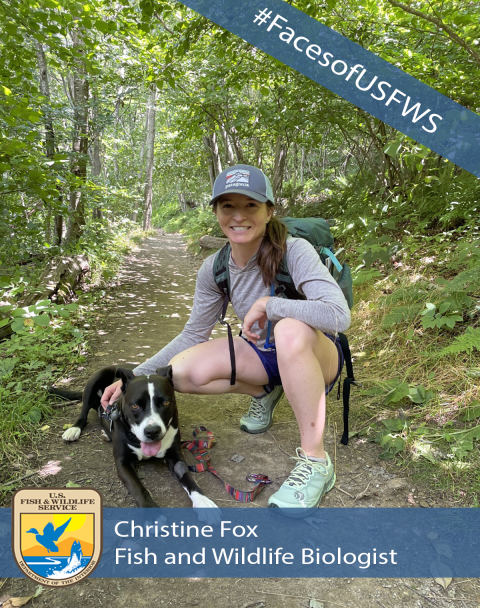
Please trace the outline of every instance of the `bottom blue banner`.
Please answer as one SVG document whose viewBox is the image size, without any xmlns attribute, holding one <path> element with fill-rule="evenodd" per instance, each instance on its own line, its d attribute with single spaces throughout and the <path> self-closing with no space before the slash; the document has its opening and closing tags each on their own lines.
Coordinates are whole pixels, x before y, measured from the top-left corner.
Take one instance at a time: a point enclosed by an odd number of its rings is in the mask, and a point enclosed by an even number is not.
<svg viewBox="0 0 480 608">
<path fill-rule="evenodd" d="M 256 577 L 480 577 L 480 563 L 478 559 L 480 544 L 480 509 L 318 509 L 305 519 L 286 517 L 279 509 L 235 508 L 228 509 L 103 509 L 103 541 L 102 556 L 91 577 L 119 578 L 170 577 Z M 10 509 L 0 509 L 0 534 L 7 549 L 0 553 L 0 577 L 21 577 L 22 573 L 15 563 L 12 552 L 8 550 L 12 534 Z M 30 529 L 31 548 L 23 554 L 38 568 L 46 568 L 59 560 L 52 551 L 36 551 L 32 533 Z M 88 553 L 88 548 L 70 531 L 71 550 L 79 561 Z M 45 543 L 46 528 L 36 531 L 38 543 Z"/>
</svg>

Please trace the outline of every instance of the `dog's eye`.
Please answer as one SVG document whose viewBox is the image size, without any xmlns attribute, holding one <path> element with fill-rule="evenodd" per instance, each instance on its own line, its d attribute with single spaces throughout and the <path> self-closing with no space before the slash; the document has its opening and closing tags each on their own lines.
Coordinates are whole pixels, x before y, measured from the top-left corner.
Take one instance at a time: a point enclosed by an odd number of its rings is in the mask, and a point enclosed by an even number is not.
<svg viewBox="0 0 480 608">
<path fill-rule="evenodd" d="M 164 406 L 168 406 L 170 405 L 170 401 L 164 401 L 163 404 Z"/>
<path fill-rule="evenodd" d="M 131 407 L 132 410 L 137 410 L 139 409 L 139 405 L 135 404 L 132 404 Z"/>
</svg>

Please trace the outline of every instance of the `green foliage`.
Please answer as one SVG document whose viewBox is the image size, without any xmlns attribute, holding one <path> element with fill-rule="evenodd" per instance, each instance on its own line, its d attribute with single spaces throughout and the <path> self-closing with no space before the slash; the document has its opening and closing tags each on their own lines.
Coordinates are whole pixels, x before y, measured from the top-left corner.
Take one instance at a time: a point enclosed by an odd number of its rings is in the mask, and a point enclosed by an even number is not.
<svg viewBox="0 0 480 608">
<path fill-rule="evenodd" d="M 400 306 L 393 308 L 390 312 L 386 314 L 382 322 L 382 328 L 388 329 L 396 325 L 403 323 L 409 323 L 415 319 L 418 315 L 422 306 L 410 304 L 405 306 Z"/>
<path fill-rule="evenodd" d="M 416 322 L 420 318 L 423 329 L 453 329 L 458 324 L 462 324 L 465 318 L 474 317 L 477 311 L 474 295 L 480 287 L 480 276 L 476 267 L 472 267 L 460 272 L 450 280 L 444 278 L 440 276 L 436 278 L 435 283 L 420 281 L 414 284 L 398 287 L 389 295 L 384 300 L 386 308 L 391 308 L 382 321 L 382 328 L 390 328 L 399 324 Z M 402 302 L 402 306 L 389 306 Z"/>
<path fill-rule="evenodd" d="M 431 288 L 430 283 L 416 283 L 404 285 L 397 285 L 390 295 L 385 296 L 385 303 L 387 306 L 396 304 L 401 302 L 407 305 L 410 304 L 422 302 L 428 294 Z"/>
<path fill-rule="evenodd" d="M 359 271 L 355 273 L 353 281 L 354 286 L 359 286 L 363 284 L 382 277 L 382 274 L 376 269 L 372 269 L 364 270 L 360 269 Z"/>
<path fill-rule="evenodd" d="M 175 217 L 169 220 L 163 227 L 168 232 L 178 232 L 187 236 L 191 242 L 195 242 L 202 236 L 206 234 L 217 237 L 225 237 L 220 228 L 215 216 L 211 208 L 203 209 L 198 207 L 191 210 L 184 214 L 179 214 Z"/>
<path fill-rule="evenodd" d="M 83 361 L 84 336 L 82 331 L 61 317 L 55 317 L 51 324 L 31 326 L 30 330 L 20 330 L 7 342 L 0 344 L 0 435 L 3 439 L 0 443 L 0 455 L 2 460 L 18 457 L 18 444 L 31 443 L 46 416 L 54 415 L 46 399 L 46 387 L 52 383 L 68 361 L 69 365 L 78 364 Z M 56 315 L 55 309 L 47 308 L 50 314 Z"/>
<path fill-rule="evenodd" d="M 377 323 L 363 334 L 397 356 L 400 376 L 381 389 L 383 405 L 404 404 L 432 408 L 431 379 L 422 377 L 423 354 L 438 363 L 438 354 L 467 354 L 470 368 L 451 391 L 470 390 L 478 353 L 478 291 L 480 287 L 478 215 L 480 181 L 421 145 L 263 53 L 180 4 L 162 0 L 87 3 L 11 0 L 0 7 L 0 61 L 2 77 L 0 96 L 0 329 L 13 321 L 14 335 L 10 343 L 18 352 L 0 353 L 0 375 L 9 384 L 7 399 L 17 399 L 22 420 L 38 420 L 42 401 L 34 386 L 30 406 L 24 390 L 29 374 L 55 374 L 56 359 L 74 361 L 81 357 L 82 335 L 73 333 L 77 311 L 44 302 L 28 308 L 18 308 L 17 301 L 34 289 L 43 266 L 53 256 L 79 252 L 88 254 L 94 283 L 111 278 L 127 248 L 135 225 L 139 230 L 143 219 L 146 147 L 145 114 L 149 86 L 154 82 L 162 93 L 156 105 L 153 187 L 153 225 L 181 232 L 193 243 L 203 234 L 223 236 L 210 209 L 195 208 L 182 215 L 178 209 L 178 195 L 205 205 L 211 186 L 209 173 L 238 161 L 261 165 L 271 178 L 276 172 L 276 149 L 281 147 L 285 164 L 277 196 L 282 212 L 301 217 L 316 216 L 336 219 L 335 236 L 345 249 L 359 289 L 381 296 L 361 309 L 378 315 Z M 480 37 L 478 4 L 449 0 L 435 7 L 435 15 L 465 39 L 463 47 L 443 29 L 386 1 L 327 0 L 323 5 L 307 0 L 295 0 L 294 6 L 472 110 L 478 111 L 477 67 L 469 51 Z M 87 154 L 78 150 L 74 76 L 82 74 L 88 87 Z M 53 218 L 62 216 L 66 227 L 72 219 L 76 193 L 81 195 L 85 220 L 72 244 L 55 242 Z M 409 426 L 396 430 L 385 427 L 384 447 L 390 455 L 414 438 Z M 38 61 L 39 45 L 45 54 L 50 91 L 42 91 Z M 72 35 L 81 30 L 83 50 L 74 47 Z M 93 157 L 97 146 L 100 168 L 94 172 Z M 419 4 L 417 10 L 426 15 L 433 9 Z M 54 134 L 53 155 L 46 133 Z M 77 170 L 87 160 L 85 176 Z M 43 368 L 25 367 L 38 361 Z"/>
<path fill-rule="evenodd" d="M 435 397 L 433 391 L 425 389 L 423 385 L 412 386 L 405 382 L 402 382 L 393 387 L 386 395 L 386 404 L 398 403 L 408 398 L 412 403 L 419 404 L 425 404 Z M 390 383 L 394 383 L 393 379 Z"/>
<path fill-rule="evenodd" d="M 462 265 L 466 265 L 468 269 L 476 267 L 480 264 L 480 240 L 477 238 L 472 241 L 468 240 L 468 235 L 465 240 L 458 243 L 457 246 L 456 256 L 449 265 L 450 268 L 457 268 Z"/>
<path fill-rule="evenodd" d="M 2 439 L 0 446 L 0 454 L 2 462 L 5 466 L 9 461 L 18 462 L 20 445 L 31 444 L 37 435 L 42 419 L 48 419 L 53 413 L 47 401 L 45 393 L 37 394 L 30 392 L 28 383 L 15 382 L 13 385 L 10 381 L 6 386 L 2 383 L 0 387 L 0 435 Z M 0 474 L 11 476 L 11 471 L 0 470 Z"/>
<path fill-rule="evenodd" d="M 451 344 L 440 351 L 439 355 L 442 356 L 454 354 L 466 353 L 471 354 L 475 348 L 478 351 L 480 351 L 480 327 L 472 328 L 473 327 L 468 327 L 462 335 L 456 337 Z"/>
<path fill-rule="evenodd" d="M 452 279 L 451 280 L 447 280 L 440 277 L 435 280 L 441 286 L 444 294 L 449 295 L 464 291 L 474 293 L 480 288 L 480 274 L 477 267 L 472 267 L 461 272 Z"/>
<path fill-rule="evenodd" d="M 468 456 L 468 453 L 473 451 L 474 447 L 474 442 L 480 440 L 480 424 L 471 429 L 459 431 L 445 432 L 444 433 L 442 438 L 450 444 L 450 449 L 453 456 L 461 460 Z"/>
<path fill-rule="evenodd" d="M 406 443 L 405 436 L 409 426 L 409 422 L 405 420 L 395 419 L 382 420 L 382 423 L 385 428 L 379 431 L 373 440 L 383 448 L 383 452 L 379 456 L 380 459 L 385 460 L 394 458 L 396 454 L 403 451 Z"/>
<path fill-rule="evenodd" d="M 87 278 L 88 282 L 96 284 L 111 280 L 121 263 L 125 254 L 129 252 L 134 244 L 144 237 L 142 230 L 128 218 L 121 217 L 119 218 L 93 222 L 88 224 L 78 242 L 76 250 L 88 252 L 88 256 L 91 272 Z"/>
<path fill-rule="evenodd" d="M 152 219 L 152 226 L 157 227 L 163 228 L 168 222 L 176 217 L 180 214 L 179 203 L 175 201 L 173 202 L 164 203 L 156 207 Z"/>
<path fill-rule="evenodd" d="M 461 418 L 461 420 L 466 421 L 473 421 L 480 417 L 480 401 L 476 400 L 469 404 Z"/>
<path fill-rule="evenodd" d="M 445 326 L 453 328 L 457 322 L 462 322 L 464 317 L 456 313 L 459 311 L 451 309 L 452 303 L 446 300 L 442 303 L 437 311 L 436 305 L 429 302 L 426 303 L 426 309 L 421 313 L 423 317 L 422 324 L 425 329 L 434 327 L 439 328 Z"/>
<path fill-rule="evenodd" d="M 50 323 L 59 317 L 64 318 L 68 318 L 72 311 L 77 310 L 79 304 L 73 303 L 65 305 L 57 305 L 48 300 L 39 301 L 32 305 L 21 308 L 15 308 L 10 305 L 2 306 L 2 312 L 8 314 L 8 317 L 0 320 L 0 327 L 4 326 L 11 322 L 11 326 L 13 331 L 18 334 L 34 333 L 42 328 L 44 333 L 50 333 Z"/>
</svg>

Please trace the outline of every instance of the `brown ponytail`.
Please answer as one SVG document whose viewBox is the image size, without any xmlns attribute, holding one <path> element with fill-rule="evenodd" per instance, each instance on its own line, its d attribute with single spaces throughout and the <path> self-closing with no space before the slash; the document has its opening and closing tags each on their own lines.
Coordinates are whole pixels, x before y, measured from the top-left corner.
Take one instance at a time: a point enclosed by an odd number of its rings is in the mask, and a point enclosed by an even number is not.
<svg viewBox="0 0 480 608">
<path fill-rule="evenodd" d="M 272 216 L 266 226 L 266 231 L 265 236 L 259 249 L 257 255 L 257 263 L 260 269 L 263 281 L 268 288 L 273 282 L 279 266 L 284 256 L 286 249 L 287 228 L 283 222 Z M 271 203 L 268 201 L 266 204 L 270 207 Z"/>
</svg>

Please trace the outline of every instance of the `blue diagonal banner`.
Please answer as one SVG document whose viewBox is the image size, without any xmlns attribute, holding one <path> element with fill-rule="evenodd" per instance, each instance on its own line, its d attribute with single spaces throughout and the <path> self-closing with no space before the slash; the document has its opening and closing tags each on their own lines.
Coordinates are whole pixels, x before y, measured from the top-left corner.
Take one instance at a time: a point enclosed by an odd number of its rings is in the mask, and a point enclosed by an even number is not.
<svg viewBox="0 0 480 608">
<path fill-rule="evenodd" d="M 181 3 L 299 72 L 473 174 L 480 178 L 480 116 L 457 103 L 369 51 L 281 0 L 186 0 Z"/>
</svg>

